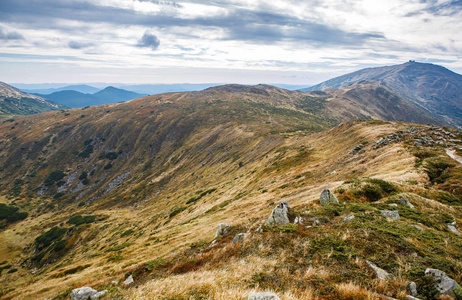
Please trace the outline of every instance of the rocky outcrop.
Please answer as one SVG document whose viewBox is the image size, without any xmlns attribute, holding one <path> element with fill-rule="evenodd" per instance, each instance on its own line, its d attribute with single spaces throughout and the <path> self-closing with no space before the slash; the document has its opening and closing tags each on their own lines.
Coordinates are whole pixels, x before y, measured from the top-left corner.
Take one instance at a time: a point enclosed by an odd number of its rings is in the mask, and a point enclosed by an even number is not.
<svg viewBox="0 0 462 300">
<path fill-rule="evenodd" d="M 250 294 L 247 300 L 280 300 L 280 298 L 276 295 L 274 293 L 266 292 L 254 292 Z"/>
<path fill-rule="evenodd" d="M 409 207 L 409 208 L 414 209 L 414 207 L 406 198 L 402 197 L 398 200 L 401 204 L 402 204 Z"/>
<path fill-rule="evenodd" d="M 233 242 L 233 243 L 237 243 L 242 242 L 251 234 L 247 233 L 239 233 L 234 237 Z"/>
<path fill-rule="evenodd" d="M 381 210 L 381 214 L 393 220 L 399 220 L 400 218 L 399 212 L 397 211 Z"/>
<path fill-rule="evenodd" d="M 89 287 L 82 287 L 72 290 L 71 295 L 71 299 L 74 300 L 85 300 L 92 299 L 91 297 L 98 293 L 97 290 L 94 289 Z"/>
<path fill-rule="evenodd" d="M 232 224 L 226 223 L 220 223 L 218 226 L 217 231 L 215 237 L 216 238 L 217 238 L 224 235 L 229 232 L 231 225 Z"/>
<path fill-rule="evenodd" d="M 324 189 L 322 193 L 321 192 L 320 201 L 321 205 L 325 206 L 331 204 L 338 204 L 339 202 L 335 195 L 328 189 Z"/>
<path fill-rule="evenodd" d="M 439 294 L 448 295 L 458 300 L 462 300 L 462 288 L 456 281 L 451 278 L 447 276 L 445 272 L 435 269 L 427 268 L 424 275 L 433 277 L 436 283 L 435 288 L 441 293 Z"/>
<path fill-rule="evenodd" d="M 289 218 L 289 214 L 290 208 L 289 204 L 285 201 L 284 201 L 275 207 L 267 220 L 267 225 L 271 226 L 278 225 L 285 225 L 289 223 L 290 223 Z"/>
<path fill-rule="evenodd" d="M 344 218 L 343 220 L 344 222 L 348 222 L 352 221 L 355 217 L 355 215 L 351 215 L 349 216 Z"/>
<path fill-rule="evenodd" d="M 129 276 L 123 283 L 124 286 L 128 286 L 134 283 L 134 280 L 132 275 L 129 275 Z"/>
<path fill-rule="evenodd" d="M 386 271 L 380 268 L 376 265 L 373 263 L 369 261 L 366 261 L 369 266 L 374 270 L 378 279 L 382 279 L 383 280 L 388 279 L 392 277 L 393 276 Z"/>
<path fill-rule="evenodd" d="M 458 229 L 454 226 L 456 226 L 456 223 L 454 222 L 452 223 L 447 224 L 447 229 L 451 232 L 459 236 L 462 234 L 457 230 Z"/>
<path fill-rule="evenodd" d="M 409 293 L 413 296 L 417 296 L 418 292 L 417 291 L 417 286 L 415 282 L 410 282 L 408 286 L 407 286 Z"/>
</svg>

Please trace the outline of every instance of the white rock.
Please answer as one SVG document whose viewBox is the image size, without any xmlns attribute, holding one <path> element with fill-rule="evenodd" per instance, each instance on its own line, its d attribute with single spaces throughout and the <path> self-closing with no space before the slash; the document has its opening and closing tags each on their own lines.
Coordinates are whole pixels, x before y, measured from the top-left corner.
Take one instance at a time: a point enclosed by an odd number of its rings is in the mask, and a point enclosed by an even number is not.
<svg viewBox="0 0 462 300">
<path fill-rule="evenodd" d="M 392 277 L 393 276 L 386 271 L 378 267 L 378 266 L 373 263 L 369 261 L 366 261 L 371 268 L 375 271 L 378 279 L 388 279 Z"/>
<path fill-rule="evenodd" d="M 105 295 L 108 291 L 107 290 L 103 290 L 103 291 L 98 292 L 89 298 L 92 300 L 97 300 L 101 297 Z"/>
<path fill-rule="evenodd" d="M 250 294 L 247 300 L 280 300 L 280 298 L 273 293 L 267 292 L 254 292 Z"/>
<path fill-rule="evenodd" d="M 71 299 L 74 300 L 86 300 L 97 293 L 97 291 L 92 288 L 88 287 L 82 287 L 80 288 L 79 288 L 72 290 L 71 295 Z"/>
<path fill-rule="evenodd" d="M 131 275 L 122 283 L 126 286 L 127 286 L 135 282 L 134 281 L 134 280 L 132 275 Z"/>
</svg>

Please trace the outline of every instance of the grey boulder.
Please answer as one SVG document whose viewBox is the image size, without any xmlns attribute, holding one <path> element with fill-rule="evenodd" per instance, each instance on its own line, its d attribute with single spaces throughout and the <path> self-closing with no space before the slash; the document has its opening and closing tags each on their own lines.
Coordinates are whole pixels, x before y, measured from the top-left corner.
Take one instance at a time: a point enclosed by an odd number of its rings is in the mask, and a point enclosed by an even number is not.
<svg viewBox="0 0 462 300">
<path fill-rule="evenodd" d="M 267 225 L 271 226 L 278 225 L 285 225 L 289 223 L 289 219 L 288 214 L 290 210 L 290 208 L 289 204 L 285 201 L 284 201 L 275 207 L 267 220 Z"/>
<path fill-rule="evenodd" d="M 402 204 L 409 207 L 409 208 L 414 209 L 414 207 L 406 198 L 402 197 L 398 200 L 401 204 Z"/>
<path fill-rule="evenodd" d="M 321 205 L 325 206 L 331 204 L 338 204 L 339 202 L 335 195 L 328 189 L 324 189 L 322 193 L 321 192 L 320 201 Z"/>
<path fill-rule="evenodd" d="M 381 209 L 381 214 L 393 220 L 399 220 L 400 218 L 399 212 L 398 211 L 382 210 Z"/>
<path fill-rule="evenodd" d="M 247 300 L 280 300 L 280 298 L 276 295 L 274 293 L 266 292 L 254 292 L 250 294 Z"/>
<path fill-rule="evenodd" d="M 134 284 L 134 280 L 132 275 L 131 275 L 123 282 L 124 286 L 128 286 L 132 284 L 133 282 Z"/>
<path fill-rule="evenodd" d="M 89 287 L 79 287 L 81 288 L 74 289 L 72 290 L 71 295 L 71 299 L 74 300 L 86 300 L 97 294 L 97 290 L 94 289 Z"/>
<path fill-rule="evenodd" d="M 373 263 L 369 261 L 366 261 L 370 267 L 374 270 L 378 279 L 384 279 L 382 280 L 388 279 L 392 277 L 393 276 L 386 271 L 382 269 Z"/>
<path fill-rule="evenodd" d="M 246 237 L 250 235 L 249 233 L 239 233 L 234 237 L 233 242 L 233 243 L 237 243 L 242 242 L 244 241 Z"/>
<path fill-rule="evenodd" d="M 216 238 L 217 238 L 224 235 L 229 232 L 229 230 L 231 226 L 231 224 L 227 223 L 220 223 L 218 226 L 217 231 L 215 237 Z"/>
<path fill-rule="evenodd" d="M 435 269 L 428 268 L 424 271 L 426 276 L 430 276 L 434 278 L 436 282 L 435 286 L 441 294 L 450 296 L 458 300 L 462 299 L 462 288 L 456 281 L 451 278 L 447 276 L 445 272 Z"/>
</svg>

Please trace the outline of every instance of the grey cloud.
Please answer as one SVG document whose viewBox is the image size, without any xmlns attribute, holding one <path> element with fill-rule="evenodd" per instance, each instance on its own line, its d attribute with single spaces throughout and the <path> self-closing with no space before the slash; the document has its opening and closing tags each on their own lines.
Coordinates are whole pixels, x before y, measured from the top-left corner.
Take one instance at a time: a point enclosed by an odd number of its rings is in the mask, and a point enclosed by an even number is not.
<svg viewBox="0 0 462 300">
<path fill-rule="evenodd" d="M 53 0 L 32 0 L 28 1 L 8 0 L 2 0 L 2 10 L 0 10 L 0 19 L 13 22 L 20 20 L 25 23 L 29 22 L 39 27 L 48 28 L 52 20 L 67 19 L 93 23 L 103 22 L 122 25 L 136 25 L 161 28 L 180 27 L 200 27 L 221 28 L 226 35 L 224 39 L 244 40 L 248 42 L 269 44 L 284 41 L 293 41 L 314 43 L 318 45 L 359 45 L 365 43 L 371 39 L 385 39 L 381 33 L 371 32 L 358 33 L 345 31 L 339 28 L 332 27 L 327 24 L 321 24 L 300 19 L 287 15 L 258 11 L 254 11 L 222 5 L 218 2 L 211 2 L 227 9 L 228 13 L 223 16 L 200 17 L 192 19 L 183 18 L 179 15 L 156 14 L 152 15 L 144 14 L 126 9 L 96 5 L 88 2 Z M 140 40 L 140 47 L 147 43 L 156 43 L 147 37 L 147 41 Z"/>
<path fill-rule="evenodd" d="M 23 40 L 24 38 L 22 35 L 16 32 L 13 32 L 7 31 L 2 28 L 0 28 L 0 40 Z"/>
<path fill-rule="evenodd" d="M 75 41 L 71 41 L 68 43 L 68 47 L 72 49 L 81 49 L 90 47 L 94 45 L 95 44 L 90 43 Z"/>
<path fill-rule="evenodd" d="M 138 42 L 137 46 L 140 47 L 149 47 L 153 49 L 154 50 L 158 48 L 160 44 L 160 41 L 154 33 L 150 31 L 146 31 L 142 37 Z"/>
</svg>

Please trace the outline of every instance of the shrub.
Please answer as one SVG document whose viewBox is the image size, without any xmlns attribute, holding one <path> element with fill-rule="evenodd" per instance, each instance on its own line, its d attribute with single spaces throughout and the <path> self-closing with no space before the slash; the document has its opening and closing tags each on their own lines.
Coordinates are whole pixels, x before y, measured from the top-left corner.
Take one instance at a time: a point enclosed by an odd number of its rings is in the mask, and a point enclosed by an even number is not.
<svg viewBox="0 0 462 300">
<path fill-rule="evenodd" d="M 378 186 L 369 184 L 366 184 L 362 189 L 364 196 L 370 201 L 375 201 L 379 200 L 382 196 L 381 190 Z"/>
<path fill-rule="evenodd" d="M 386 181 L 379 179 L 369 179 L 368 182 L 378 185 L 382 190 L 384 192 L 387 194 L 389 194 L 397 191 L 396 187 L 392 184 Z"/>
<path fill-rule="evenodd" d="M 102 168 L 106 170 L 112 168 L 113 166 L 111 162 L 109 162 Z"/>
<path fill-rule="evenodd" d="M 441 158 L 436 158 L 434 159 L 428 160 L 425 166 L 425 171 L 429 177 L 430 181 L 433 183 L 444 183 L 449 176 L 448 170 L 453 167 L 454 167 L 454 164 L 445 160 Z"/>
<path fill-rule="evenodd" d="M 24 212 L 18 212 L 19 209 L 16 207 L 5 205 L 7 204 L 0 203 L 0 220 L 6 219 L 8 223 L 9 222 L 14 222 L 18 221 L 23 220 L 28 217 L 28 213 Z"/>
<path fill-rule="evenodd" d="M 88 158 L 93 151 L 94 150 L 92 145 L 90 144 L 88 144 L 83 151 L 78 154 L 78 156 L 84 158 Z"/>
<path fill-rule="evenodd" d="M 116 152 L 109 152 L 107 153 L 102 155 L 98 158 L 102 159 L 107 158 L 105 159 L 113 160 L 117 159 L 117 158 L 119 154 Z"/>
<path fill-rule="evenodd" d="M 44 185 L 48 187 L 52 186 L 55 182 L 59 181 L 65 177 L 65 173 L 59 170 L 58 170 L 50 173 L 47 177 L 44 182 Z"/>
<path fill-rule="evenodd" d="M 36 245 L 38 249 L 42 249 L 47 247 L 56 242 L 60 241 L 61 239 L 67 231 L 69 229 L 65 228 L 62 228 L 54 227 L 52 228 L 36 238 L 35 241 Z"/>
<path fill-rule="evenodd" d="M 74 216 L 67 221 L 68 224 L 72 224 L 78 226 L 84 224 L 92 223 L 95 221 L 96 217 L 97 216 L 91 215 L 83 217 L 81 215 L 77 215 L 75 216 Z"/>
<path fill-rule="evenodd" d="M 179 207 L 175 209 L 170 213 L 169 217 L 171 218 L 178 214 L 187 209 L 186 207 Z"/>
<path fill-rule="evenodd" d="M 121 237 L 123 237 L 131 235 L 134 231 L 133 229 L 129 229 L 125 231 L 121 234 L 120 238 Z"/>
</svg>

